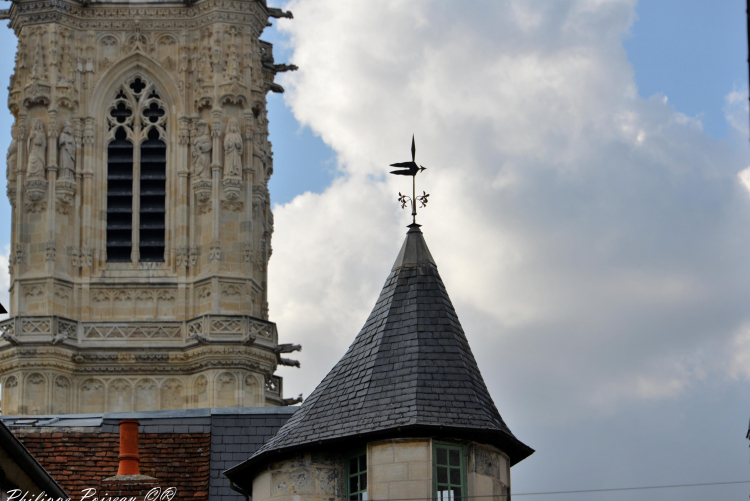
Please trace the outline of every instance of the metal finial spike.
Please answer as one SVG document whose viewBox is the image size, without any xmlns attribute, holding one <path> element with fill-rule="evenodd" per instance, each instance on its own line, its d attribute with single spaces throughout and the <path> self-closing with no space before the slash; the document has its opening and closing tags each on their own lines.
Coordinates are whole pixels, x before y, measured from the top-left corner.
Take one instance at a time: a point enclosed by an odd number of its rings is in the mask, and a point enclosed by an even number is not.
<svg viewBox="0 0 750 501">
<path fill-rule="evenodd" d="M 415 154 L 416 152 L 414 135 L 413 134 L 412 141 L 411 149 L 412 157 L 412 162 L 416 161 L 415 160 Z"/>
</svg>

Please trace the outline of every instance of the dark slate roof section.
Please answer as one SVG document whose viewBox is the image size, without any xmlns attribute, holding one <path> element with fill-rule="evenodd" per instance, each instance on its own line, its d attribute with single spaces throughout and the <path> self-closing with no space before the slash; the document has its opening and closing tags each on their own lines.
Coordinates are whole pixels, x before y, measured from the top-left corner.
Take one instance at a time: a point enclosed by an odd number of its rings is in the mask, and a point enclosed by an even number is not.
<svg viewBox="0 0 750 501">
<path fill-rule="evenodd" d="M 418 225 L 411 225 L 406 240 L 370 316 L 346 353 L 279 432 L 246 462 L 226 472 L 231 479 L 247 478 L 237 472 L 260 464 L 266 452 L 288 450 L 349 438 L 362 438 L 367 435 L 404 436 L 418 431 L 438 436 L 474 436 L 481 442 L 495 444 L 507 453 L 514 464 L 529 456 L 533 450 L 516 439 L 502 419 L 489 394 L 445 288 Z"/>
<path fill-rule="evenodd" d="M 237 413 L 238 408 L 213 409 L 211 417 L 211 453 L 210 466 L 209 497 L 210 501 L 245 501 L 245 497 L 231 488 L 229 479 L 220 473 L 244 460 L 259 449 L 263 443 L 273 436 L 286 421 L 297 407 L 266 407 L 253 409 L 267 411 L 242 414 Z"/>
</svg>

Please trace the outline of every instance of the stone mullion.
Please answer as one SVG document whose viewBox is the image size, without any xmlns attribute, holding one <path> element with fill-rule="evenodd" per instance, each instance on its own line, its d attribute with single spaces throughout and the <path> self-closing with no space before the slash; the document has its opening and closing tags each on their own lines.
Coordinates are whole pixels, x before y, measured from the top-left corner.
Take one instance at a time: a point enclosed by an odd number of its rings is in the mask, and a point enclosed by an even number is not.
<svg viewBox="0 0 750 501">
<path fill-rule="evenodd" d="M 23 250 L 21 256 L 21 260 L 25 259 L 26 248 L 23 219 L 25 200 L 25 170 L 27 150 L 27 145 L 26 134 L 28 129 L 26 124 L 27 118 L 25 110 L 20 112 L 17 119 L 18 127 L 16 187 L 16 205 L 14 217 L 14 223 L 16 230 L 15 238 L 13 243 L 14 247 L 11 251 L 16 260 L 16 246 L 20 246 Z M 22 262 L 15 261 L 13 268 L 14 271 L 11 283 L 11 311 L 17 315 L 21 312 L 20 303 L 22 297 L 19 282 L 22 274 L 23 266 Z"/>
<path fill-rule="evenodd" d="M 186 316 L 187 298 L 186 277 L 188 269 L 188 234 L 189 222 L 188 217 L 189 195 L 189 143 L 189 118 L 181 117 L 179 121 L 179 141 L 177 171 L 177 198 L 176 203 L 171 203 L 173 207 L 177 206 L 175 244 L 172 245 L 181 255 L 177 260 L 178 289 L 177 293 L 176 304 L 178 318 Z"/>
<path fill-rule="evenodd" d="M 81 320 L 89 320 L 91 316 L 90 301 L 90 288 L 94 242 L 94 223 L 93 219 L 95 190 L 94 181 L 94 117 L 88 117 L 84 119 L 83 141 L 82 151 L 83 155 L 82 190 L 82 231 L 80 263 L 81 267 Z"/>
<path fill-rule="evenodd" d="M 249 280 L 252 276 L 252 234 L 254 223 L 252 216 L 252 205 L 254 186 L 253 153 L 253 126 L 254 120 L 252 111 L 248 110 L 245 114 L 244 155 L 244 183 L 246 187 L 245 207 L 243 214 L 245 219 L 243 232 L 243 252 L 250 252 L 245 256 L 246 266 L 246 274 Z"/>
<path fill-rule="evenodd" d="M 198 242 L 196 242 L 198 225 L 199 223 L 196 211 L 198 201 L 195 192 L 188 187 L 189 218 L 188 239 L 189 242 L 188 247 L 187 264 L 191 279 L 196 276 L 199 265 L 197 254 L 195 255 Z M 194 293 L 195 291 L 194 282 L 191 281 L 188 295 L 187 293 L 185 310 L 187 316 L 195 315 Z M 196 119 L 194 119 L 190 126 L 189 145 L 190 149 L 194 141 L 197 136 Z"/>
<path fill-rule="evenodd" d="M 137 266 L 140 260 L 140 253 L 139 244 L 140 236 L 139 232 L 140 228 L 140 182 L 141 164 L 140 166 L 141 154 L 140 148 L 141 140 L 140 110 L 137 108 L 137 115 L 134 120 L 134 142 L 133 155 L 132 206 L 131 261 L 134 266 Z"/>
<path fill-rule="evenodd" d="M 220 287 L 218 278 L 215 274 L 219 272 L 219 266 L 222 251 L 220 239 L 220 186 L 222 170 L 222 160 L 223 146 L 221 141 L 222 133 L 221 109 L 214 109 L 212 113 L 213 120 L 211 125 L 213 142 L 212 147 L 212 212 L 211 216 L 212 222 L 212 238 L 208 258 L 210 269 L 213 275 L 211 279 L 211 301 L 212 305 L 211 310 L 214 313 L 220 313 Z"/>
<path fill-rule="evenodd" d="M 72 277 L 80 277 L 80 266 L 82 257 L 80 254 L 81 232 L 81 188 L 83 183 L 82 168 L 83 157 L 82 138 L 82 128 L 83 124 L 81 119 L 75 119 L 75 135 L 76 147 L 75 170 L 73 175 L 78 187 L 76 190 L 72 211 L 73 233 L 72 238 L 68 240 L 73 243 L 73 251 L 79 256 L 70 263 L 69 274 Z M 80 287 L 79 281 L 74 281 L 74 288 L 71 300 L 71 308 L 80 316 L 80 305 L 77 292 Z"/>
<path fill-rule="evenodd" d="M 242 245 L 243 259 L 245 260 L 246 304 L 246 308 L 251 314 L 255 314 L 252 290 L 253 286 L 252 276 L 253 272 L 253 250 L 252 235 L 254 223 L 252 215 L 253 187 L 253 127 L 254 119 L 252 109 L 245 112 L 244 156 L 244 184 L 246 188 L 246 193 L 244 209 L 242 216 L 244 220 L 241 225 L 242 230 Z"/>
<path fill-rule="evenodd" d="M 47 235 L 46 246 L 56 246 L 55 223 L 56 210 L 55 209 L 55 189 L 57 178 L 58 169 L 57 160 L 57 143 L 58 133 L 57 112 L 53 110 L 48 111 L 49 119 L 48 127 L 47 156 L 47 179 L 48 183 L 46 216 L 47 218 Z M 50 260 L 50 255 L 49 250 L 46 250 L 45 261 L 45 273 L 47 277 L 46 314 L 51 315 L 54 313 L 54 296 L 53 292 L 56 255 L 55 247 L 53 247 Z"/>
</svg>

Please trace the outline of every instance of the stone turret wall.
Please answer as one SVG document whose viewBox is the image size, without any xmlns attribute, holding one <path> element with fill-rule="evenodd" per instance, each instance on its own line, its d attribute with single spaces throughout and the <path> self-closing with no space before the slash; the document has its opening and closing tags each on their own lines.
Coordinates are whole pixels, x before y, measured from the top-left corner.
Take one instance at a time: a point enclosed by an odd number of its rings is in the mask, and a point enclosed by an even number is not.
<svg viewBox="0 0 750 501">
<path fill-rule="evenodd" d="M 257 474 L 252 483 L 252 496 L 255 501 L 303 501 L 332 500 L 343 501 L 347 499 L 346 481 L 347 477 L 346 462 L 347 454 L 355 451 L 345 451 L 338 453 L 313 452 L 303 453 L 269 464 L 265 470 Z M 366 447 L 368 488 L 368 499 L 433 499 L 433 440 L 429 438 L 402 438 L 368 443 Z M 484 497 L 488 499 L 500 499 L 510 493 L 510 463 L 507 455 L 493 447 L 474 442 L 450 441 L 462 446 L 465 453 L 465 495 L 471 497 Z"/>
</svg>

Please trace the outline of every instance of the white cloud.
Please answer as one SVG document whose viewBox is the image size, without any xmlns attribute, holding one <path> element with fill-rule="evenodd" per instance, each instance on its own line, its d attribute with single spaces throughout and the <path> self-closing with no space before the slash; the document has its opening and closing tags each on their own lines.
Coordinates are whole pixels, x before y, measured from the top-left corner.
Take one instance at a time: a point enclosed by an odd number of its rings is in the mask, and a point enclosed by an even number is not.
<svg viewBox="0 0 750 501">
<path fill-rule="evenodd" d="M 502 400 L 518 402 L 515 415 L 537 419 L 575 418 L 593 410 L 608 411 L 628 401 L 678 398 L 709 368 L 729 362 L 709 349 L 713 362 L 695 357 L 713 343 L 728 342 L 750 314 L 734 298 L 750 294 L 750 274 L 744 261 L 749 250 L 750 200 L 738 188 L 737 173 L 746 163 L 725 143 L 714 142 L 702 132 L 700 120 L 676 112 L 662 96 L 639 98 L 622 42 L 634 17 L 634 1 L 522 1 L 465 3 L 438 1 L 339 2 L 331 0 L 296 0 L 288 4 L 296 19 L 278 24 L 290 34 L 299 71 L 283 77 L 287 100 L 297 116 L 338 153 L 343 175 L 321 195 L 306 194 L 277 208 L 270 290 L 271 316 L 285 341 L 303 342 L 303 371 L 285 370 L 287 393 L 310 392 L 345 350 L 366 319 L 399 248 L 408 218 L 395 204 L 395 194 L 410 187 L 387 173 L 389 163 L 406 159 L 412 132 L 416 134 L 418 160 L 429 169 L 418 178 L 418 187 L 432 194 L 429 207 L 419 214 L 425 235 L 491 391 Z"/>
<path fill-rule="evenodd" d="M 750 134 L 749 116 L 750 108 L 748 105 L 748 90 L 739 91 L 735 89 L 725 96 L 725 103 L 724 112 L 727 120 L 731 127 L 742 135 L 746 137 Z"/>
<path fill-rule="evenodd" d="M 730 345 L 731 361 L 729 368 L 729 373 L 732 377 L 750 380 L 750 324 L 742 326 L 735 335 Z"/>
</svg>

